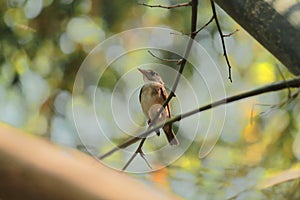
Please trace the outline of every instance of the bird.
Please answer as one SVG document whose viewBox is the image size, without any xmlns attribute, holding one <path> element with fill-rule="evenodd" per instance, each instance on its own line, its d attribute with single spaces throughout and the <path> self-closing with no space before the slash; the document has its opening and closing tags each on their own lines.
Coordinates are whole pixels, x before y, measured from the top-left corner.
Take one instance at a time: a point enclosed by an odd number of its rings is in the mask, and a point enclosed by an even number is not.
<svg viewBox="0 0 300 200">
<path fill-rule="evenodd" d="M 143 69 L 137 68 L 142 73 L 143 79 L 145 83 L 140 90 L 139 96 L 139 100 L 144 114 L 145 114 L 148 119 L 148 124 L 150 124 L 152 119 L 156 116 L 164 102 L 168 98 L 168 94 L 164 86 L 164 83 L 161 77 L 158 73 L 151 69 Z M 171 123 L 163 126 L 164 131 L 167 139 L 170 145 L 178 145 L 179 142 L 174 132 Z M 164 121 L 171 117 L 170 103 L 169 102 L 156 121 L 156 123 Z M 156 132 L 159 137 L 160 133 L 159 130 Z"/>
</svg>

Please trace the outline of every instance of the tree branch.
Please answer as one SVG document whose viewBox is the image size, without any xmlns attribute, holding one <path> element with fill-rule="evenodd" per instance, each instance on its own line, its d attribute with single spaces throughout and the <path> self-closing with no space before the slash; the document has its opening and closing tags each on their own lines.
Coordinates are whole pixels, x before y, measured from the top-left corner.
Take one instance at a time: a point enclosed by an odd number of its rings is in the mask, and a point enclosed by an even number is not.
<svg viewBox="0 0 300 200">
<path fill-rule="evenodd" d="M 237 29 L 232 32 L 227 34 L 223 34 L 223 37 L 229 37 L 233 35 L 234 34 L 240 30 L 238 29 Z"/>
<path fill-rule="evenodd" d="M 283 89 L 292 88 L 296 88 L 300 87 L 300 77 L 291 80 L 283 81 L 278 82 L 261 87 L 256 89 L 239 94 L 226 98 L 217 101 L 198 108 L 196 109 L 174 117 L 168 120 L 163 124 L 159 124 L 152 128 L 140 134 L 136 137 L 130 139 L 114 148 L 108 152 L 99 157 L 100 161 L 101 160 L 111 155 L 115 152 L 119 150 L 127 147 L 143 138 L 147 137 L 147 136 L 161 128 L 166 124 L 170 124 L 193 115 L 200 112 L 214 108 L 218 106 L 230 103 L 250 97 L 262 94 L 264 93 L 278 91 Z"/>
<path fill-rule="evenodd" d="M 13 199 L 38 199 L 43 196 L 43 200 L 64 199 L 80 200 L 85 199 L 93 200 L 106 199 L 110 199 L 151 200 L 166 200 L 175 199 L 176 197 L 146 185 L 128 176 L 119 173 L 101 164 L 91 157 L 77 150 L 60 147 L 52 144 L 49 141 L 17 129 L 0 122 L 0 172 L 1 176 L 0 187 L 0 200 Z"/>
<path fill-rule="evenodd" d="M 210 0 L 212 11 L 213 13 L 213 17 L 215 20 L 216 25 L 220 36 L 223 50 L 223 55 L 225 58 L 228 68 L 228 78 L 232 83 L 231 68 L 232 68 L 230 64 L 226 49 L 224 38 L 228 36 L 226 35 L 224 35 L 221 29 L 216 12 L 216 10 L 215 5 L 213 0 Z"/>
<path fill-rule="evenodd" d="M 188 42 L 187 46 L 185 50 L 184 56 L 181 61 L 179 70 L 178 71 L 174 84 L 168 97 L 164 103 L 162 107 L 158 113 L 155 117 L 155 121 L 153 120 L 151 121 L 154 122 L 156 121 L 159 115 L 164 109 L 165 107 L 175 95 L 175 92 L 176 90 L 181 76 L 187 61 L 187 59 L 190 53 L 194 38 L 196 37 L 197 33 L 196 34 L 197 18 L 198 0 L 192 0 L 192 7 L 191 26 L 191 31 L 190 38 Z"/>
<path fill-rule="evenodd" d="M 175 63 L 180 64 L 181 63 L 181 59 L 167 59 L 161 58 L 157 56 L 149 50 L 148 49 L 148 53 L 155 58 L 161 61 L 168 62 L 177 62 Z"/>
<path fill-rule="evenodd" d="M 206 27 L 214 20 L 214 16 L 212 16 L 208 22 L 199 29 L 196 31 L 196 35 L 197 34 Z"/>
<path fill-rule="evenodd" d="M 144 139 L 154 130 L 158 130 L 159 128 L 155 129 L 151 128 L 156 122 L 160 114 L 164 109 L 173 97 L 176 96 L 175 93 L 177 87 L 180 79 L 180 77 L 184 69 L 186 63 L 186 59 L 187 59 L 190 53 L 192 47 L 193 41 L 197 34 L 196 32 L 197 24 L 198 4 L 198 0 L 192 0 L 192 1 L 188 3 L 192 6 L 191 27 L 191 33 L 189 41 L 185 50 L 184 56 L 181 61 L 180 63 L 180 67 L 177 74 L 175 81 L 170 94 L 163 104 L 161 108 L 158 112 L 152 120 L 151 118 L 151 122 L 149 125 L 150 129 L 143 134 L 141 134 L 137 137 L 135 137 L 120 145 L 103 155 L 99 157 L 99 159 L 103 159 L 108 156 L 119 150 L 121 148 L 125 148 L 130 145 L 138 141 L 142 138 Z M 132 160 L 131 158 L 126 165 L 130 163 Z M 135 154 L 134 153 L 133 158 L 137 155 Z M 142 148 L 144 141 L 141 146 L 140 148 Z"/>
<path fill-rule="evenodd" d="M 256 188 L 261 190 L 269 188 L 279 184 L 287 182 L 292 180 L 296 180 L 300 178 L 300 170 L 299 166 L 295 166 L 291 168 L 278 173 L 275 175 L 268 176 L 260 181 L 260 182 L 256 187 Z"/>
<path fill-rule="evenodd" d="M 178 4 L 169 6 L 159 5 L 151 5 L 144 3 L 137 3 L 140 5 L 152 8 L 157 8 L 172 9 L 181 7 L 185 7 L 190 6 L 192 5 L 192 1 L 189 1 L 189 2 Z"/>
<path fill-rule="evenodd" d="M 152 168 L 145 158 L 144 155 L 143 151 L 142 150 L 143 145 L 146 139 L 146 137 L 142 139 L 138 147 L 135 152 L 127 162 L 122 169 L 122 171 L 125 171 L 130 164 L 136 156 L 138 154 L 142 155 L 141 156 L 145 161 L 147 165 L 151 168 Z"/>
<path fill-rule="evenodd" d="M 184 69 L 187 59 L 190 53 L 193 42 L 194 39 L 196 35 L 195 31 L 196 31 L 197 22 L 197 18 L 198 0 L 192 0 L 192 1 L 188 3 L 192 6 L 191 27 L 191 33 L 189 41 L 185 50 L 184 56 L 181 60 L 180 64 L 180 68 L 178 72 L 173 86 L 170 94 L 163 104 L 159 111 L 157 113 L 151 121 L 149 125 L 150 131 L 152 126 L 155 125 L 157 120 L 159 116 L 173 97 L 176 96 L 175 93 L 177 87 L 182 73 Z M 131 163 L 136 156 L 139 150 L 141 153 L 144 142 L 149 134 L 144 134 L 146 135 L 140 135 L 143 139 L 138 148 L 134 154 L 129 160 L 123 168 L 124 171 L 130 163 Z M 125 144 L 129 144 L 129 145 L 134 143 L 137 142 L 140 138 L 136 139 L 138 140 L 132 140 Z M 114 149 L 112 153 L 116 151 L 118 149 Z M 103 155 L 99 158 L 102 159 Z M 145 159 L 143 156 L 142 157 Z"/>
<path fill-rule="evenodd" d="M 296 0 L 278 0 L 274 1 L 258 0 L 237 0 L 233 1 L 223 0 L 214 0 L 217 4 L 259 42 L 283 64 L 295 75 L 300 75 L 300 53 L 299 49 L 300 43 L 300 20 L 292 16 L 299 16 L 300 12 L 299 5 L 300 7 L 300 2 Z"/>
</svg>

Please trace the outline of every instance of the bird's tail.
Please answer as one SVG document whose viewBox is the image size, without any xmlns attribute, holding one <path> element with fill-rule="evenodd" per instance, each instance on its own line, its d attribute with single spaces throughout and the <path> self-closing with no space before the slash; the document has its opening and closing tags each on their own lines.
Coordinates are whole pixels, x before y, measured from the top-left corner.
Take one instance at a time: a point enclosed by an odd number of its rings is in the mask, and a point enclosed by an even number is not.
<svg viewBox="0 0 300 200">
<path fill-rule="evenodd" d="M 164 131 L 166 135 L 168 141 L 170 145 L 178 145 L 179 143 L 179 142 L 172 128 L 172 124 L 167 124 L 169 125 L 165 125 L 163 128 Z"/>
</svg>

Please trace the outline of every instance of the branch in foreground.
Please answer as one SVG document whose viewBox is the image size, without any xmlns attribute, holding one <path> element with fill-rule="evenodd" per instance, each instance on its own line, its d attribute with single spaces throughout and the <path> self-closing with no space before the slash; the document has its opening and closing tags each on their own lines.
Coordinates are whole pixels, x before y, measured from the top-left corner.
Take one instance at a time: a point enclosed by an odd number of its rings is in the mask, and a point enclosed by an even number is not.
<svg viewBox="0 0 300 200">
<path fill-rule="evenodd" d="M 60 199 L 80 200 L 85 199 L 93 200 L 100 199 L 120 199 L 141 200 L 167 200 L 176 199 L 176 197 L 164 191 L 156 189 L 137 180 L 132 177 L 126 176 L 115 171 L 98 163 L 91 157 L 77 150 L 55 145 L 39 137 L 12 127 L 0 122 L 0 172 L 1 176 L 0 191 L 0 199 L 38 199 L 39 196 L 45 200 Z"/>
<path fill-rule="evenodd" d="M 117 151 L 125 148 L 147 136 L 163 127 L 164 125 L 173 123 L 180 120 L 188 117 L 200 112 L 214 108 L 218 106 L 230 103 L 250 97 L 262 94 L 264 93 L 278 91 L 283 89 L 292 88 L 296 88 L 300 87 L 300 77 L 291 80 L 278 82 L 261 87 L 250 91 L 239 94 L 226 98 L 220 100 L 206 105 L 180 115 L 178 115 L 168 120 L 163 124 L 159 124 L 152 128 L 140 134 L 136 137 L 130 139 L 114 148 L 108 152 L 99 157 L 100 161 L 101 160 L 111 155 Z"/>
</svg>

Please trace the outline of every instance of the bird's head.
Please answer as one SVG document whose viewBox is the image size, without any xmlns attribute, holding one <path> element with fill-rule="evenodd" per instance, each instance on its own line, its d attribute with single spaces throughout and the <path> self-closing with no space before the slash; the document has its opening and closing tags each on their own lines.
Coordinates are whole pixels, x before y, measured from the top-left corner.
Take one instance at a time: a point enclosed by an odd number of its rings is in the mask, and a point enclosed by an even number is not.
<svg viewBox="0 0 300 200">
<path fill-rule="evenodd" d="M 158 73 L 150 69 L 146 70 L 138 68 L 139 71 L 143 74 L 143 78 L 145 82 L 157 82 L 163 84 L 165 83 L 162 80 L 162 79 Z"/>
</svg>

